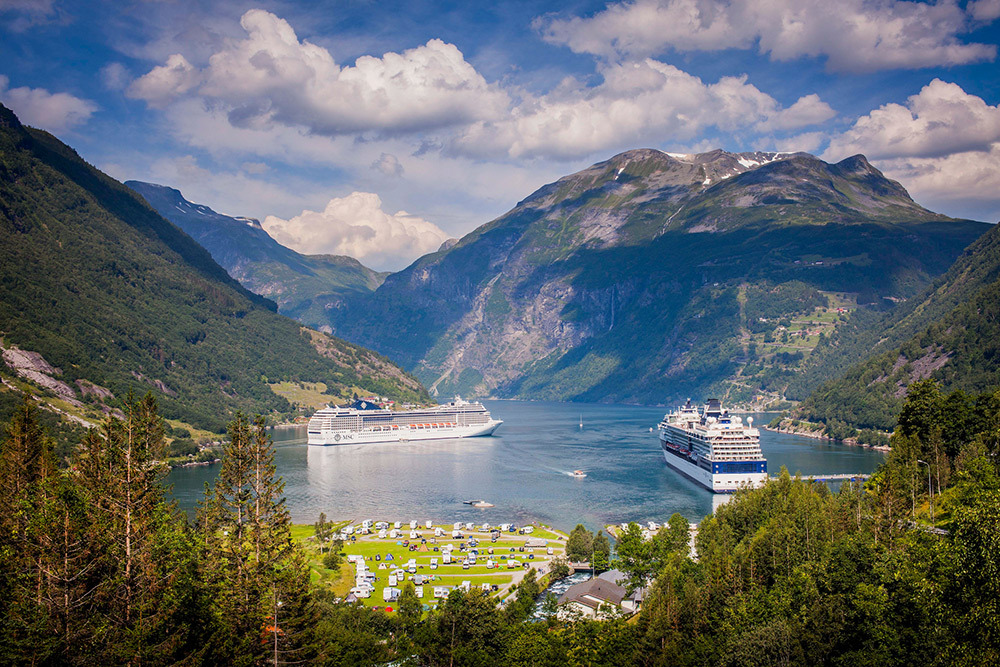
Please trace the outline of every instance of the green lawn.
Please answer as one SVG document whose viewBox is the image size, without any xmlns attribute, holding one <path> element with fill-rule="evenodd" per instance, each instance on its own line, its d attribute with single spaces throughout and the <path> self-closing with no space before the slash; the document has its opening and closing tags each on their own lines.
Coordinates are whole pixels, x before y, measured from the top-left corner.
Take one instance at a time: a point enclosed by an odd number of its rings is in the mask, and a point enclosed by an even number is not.
<svg viewBox="0 0 1000 667">
<path fill-rule="evenodd" d="M 433 586 L 456 586 L 467 579 L 475 588 L 485 583 L 503 586 L 511 583 L 515 574 L 524 569 L 508 570 L 505 563 L 509 557 L 536 568 L 565 552 L 565 536 L 549 529 L 538 528 L 530 535 L 505 534 L 495 542 L 491 542 L 489 534 L 478 531 L 464 531 L 465 537 L 461 539 L 451 539 L 451 525 L 439 526 L 446 530 L 447 538 L 433 538 L 433 529 L 421 528 L 418 532 L 427 539 L 426 550 L 411 551 L 401 544 L 405 539 L 378 538 L 376 534 L 361 536 L 345 541 L 342 554 L 363 556 L 368 567 L 377 577 L 372 596 L 361 601 L 368 606 L 385 605 L 382 595 L 392 571 L 405 567 L 408 560 L 415 559 L 418 574 L 430 578 L 424 585 L 422 602 L 434 605 Z M 323 556 L 314 538 L 313 525 L 294 525 L 291 535 L 305 547 L 310 560 L 311 578 L 314 585 L 328 587 L 339 596 L 345 596 L 355 584 L 355 565 L 346 561 L 337 572 L 324 567 L 322 561 Z M 464 570 L 460 561 L 468 555 L 459 551 L 459 544 L 472 536 L 479 540 L 477 563 Z M 553 549 L 553 556 L 547 556 L 546 547 L 534 548 L 532 552 L 519 550 L 528 539 L 544 539 Z M 452 544 L 455 563 L 443 565 L 443 546 Z M 342 521 L 333 525 L 337 531 L 351 522 Z M 497 568 L 488 569 L 485 563 L 492 558 Z M 431 570 L 431 561 L 436 557 L 439 567 Z M 408 526 L 403 527 L 403 538 L 409 538 Z M 491 557 L 486 551 L 491 548 L 495 551 Z M 394 559 L 385 560 L 388 553 Z M 398 582 L 396 587 L 401 588 L 403 582 Z M 419 539 L 412 542 L 420 546 Z M 530 552 L 535 559 L 528 559 Z M 383 564 L 387 567 L 378 569 Z"/>
</svg>

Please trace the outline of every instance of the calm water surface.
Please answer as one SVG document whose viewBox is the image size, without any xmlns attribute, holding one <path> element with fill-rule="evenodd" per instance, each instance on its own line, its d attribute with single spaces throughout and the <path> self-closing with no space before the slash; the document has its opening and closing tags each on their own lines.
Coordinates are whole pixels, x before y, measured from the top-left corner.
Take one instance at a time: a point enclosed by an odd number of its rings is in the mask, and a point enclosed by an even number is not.
<svg viewBox="0 0 1000 667">
<path fill-rule="evenodd" d="M 677 511 L 690 521 L 698 521 L 726 498 L 704 490 L 665 465 L 654 428 L 664 414 L 664 408 L 547 402 L 483 401 L 490 411 L 505 422 L 494 437 L 439 441 L 307 447 L 305 427 L 274 429 L 277 470 L 284 480 L 288 506 L 295 522 L 313 522 L 321 511 L 336 519 L 433 520 L 437 522 L 468 521 L 498 523 L 538 520 L 568 531 L 579 522 L 593 528 L 629 520 L 662 522 Z M 760 441 L 772 475 L 782 467 L 805 474 L 873 471 L 884 458 L 880 452 L 762 430 Z M 168 478 L 180 507 L 191 511 L 202 496 L 204 483 L 213 481 L 219 466 L 174 469 Z M 463 504 L 464 500 L 481 498 L 496 506 L 480 510 Z M 767 424 L 774 415 L 755 415 L 757 425 Z M 574 478 L 569 475 L 575 469 L 586 470 L 587 478 Z"/>
</svg>

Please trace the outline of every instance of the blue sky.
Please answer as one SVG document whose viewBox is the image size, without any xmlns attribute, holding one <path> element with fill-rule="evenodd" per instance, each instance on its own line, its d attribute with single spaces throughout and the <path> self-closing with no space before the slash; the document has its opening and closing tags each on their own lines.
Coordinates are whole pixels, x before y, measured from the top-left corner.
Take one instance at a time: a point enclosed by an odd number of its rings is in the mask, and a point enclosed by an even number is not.
<svg viewBox="0 0 1000 667">
<path fill-rule="evenodd" d="M 51 130 L 95 165 L 122 180 L 133 178 L 179 187 L 187 198 L 230 214 L 258 217 L 278 240 L 300 251 L 350 254 L 378 269 L 394 269 L 508 210 L 542 184 L 631 148 L 650 147 L 679 153 L 709 150 L 806 150 L 832 162 L 860 152 L 931 210 L 993 222 L 1000 219 L 1000 78 L 997 66 L 1000 0 L 928 3 L 893 0 L 637 0 L 625 2 L 375 2 L 241 2 L 0 0 L 0 100 L 29 124 Z"/>
</svg>

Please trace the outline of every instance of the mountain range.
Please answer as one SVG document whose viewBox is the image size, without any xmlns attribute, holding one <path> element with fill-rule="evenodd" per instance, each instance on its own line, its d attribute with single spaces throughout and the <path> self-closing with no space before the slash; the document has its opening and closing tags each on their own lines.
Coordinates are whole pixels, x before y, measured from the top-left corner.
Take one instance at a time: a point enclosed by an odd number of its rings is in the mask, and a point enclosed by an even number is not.
<svg viewBox="0 0 1000 667">
<path fill-rule="evenodd" d="M 943 272 L 989 225 L 936 214 L 916 204 L 900 184 L 887 179 L 860 154 L 832 165 L 808 154 L 710 152 L 686 155 L 643 149 L 623 153 L 538 189 L 505 214 L 387 278 L 374 293 L 347 298 L 331 315 L 330 326 L 340 336 L 377 350 L 412 370 L 433 392 L 559 400 L 661 403 L 714 393 L 739 402 L 760 399 L 762 387 L 778 397 L 815 350 L 859 309 L 880 309 L 915 296 Z M 814 385 L 830 377 L 818 372 Z"/>
<path fill-rule="evenodd" d="M 219 433 L 233 412 L 289 413 L 293 406 L 277 391 L 281 383 L 310 388 L 334 401 L 357 391 L 372 392 L 402 400 L 429 400 L 421 383 L 377 353 L 310 329 L 275 312 L 275 303 L 240 286 L 195 240 L 153 210 L 140 196 L 83 161 L 73 150 L 48 133 L 23 126 L 11 111 L 0 105 L 0 338 L 3 355 L 1 393 L 29 385 L 55 407 L 96 419 L 127 392 L 155 393 L 166 416 Z"/>
</svg>

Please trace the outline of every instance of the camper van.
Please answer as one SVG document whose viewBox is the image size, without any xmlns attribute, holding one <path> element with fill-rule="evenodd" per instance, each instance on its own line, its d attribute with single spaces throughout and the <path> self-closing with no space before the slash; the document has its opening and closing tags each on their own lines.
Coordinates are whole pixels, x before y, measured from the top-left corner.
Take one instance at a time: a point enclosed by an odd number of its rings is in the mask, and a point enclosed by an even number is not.
<svg viewBox="0 0 1000 667">
<path fill-rule="evenodd" d="M 356 586 L 349 591 L 353 594 L 358 598 L 367 598 L 371 597 L 374 589 L 370 586 Z"/>
<path fill-rule="evenodd" d="M 452 560 L 450 551 L 444 551 L 442 555 L 442 564 L 451 564 Z"/>
<path fill-rule="evenodd" d="M 383 601 L 388 602 L 398 600 L 401 593 L 400 589 L 393 587 L 386 587 L 383 591 Z"/>
<path fill-rule="evenodd" d="M 432 558 L 430 562 L 430 569 L 435 571 L 438 567 L 438 559 L 436 558 Z"/>
</svg>

